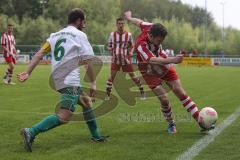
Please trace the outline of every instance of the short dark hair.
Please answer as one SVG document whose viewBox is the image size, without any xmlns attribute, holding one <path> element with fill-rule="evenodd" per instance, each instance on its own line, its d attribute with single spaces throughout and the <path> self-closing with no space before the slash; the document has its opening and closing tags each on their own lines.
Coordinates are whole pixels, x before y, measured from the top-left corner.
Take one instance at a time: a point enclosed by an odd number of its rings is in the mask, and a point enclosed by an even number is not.
<svg viewBox="0 0 240 160">
<path fill-rule="evenodd" d="M 83 10 L 79 8 L 74 8 L 76 9 L 72 9 L 68 15 L 68 24 L 74 23 L 80 18 L 82 20 L 86 19 L 85 18 L 85 15 Z"/>
<path fill-rule="evenodd" d="M 124 21 L 124 18 L 120 17 L 116 19 L 116 23 L 118 23 L 118 21 Z"/>
<path fill-rule="evenodd" d="M 159 36 L 165 38 L 168 33 L 166 27 L 159 23 L 157 23 L 153 25 L 150 30 L 149 33 L 150 34 L 154 37 L 158 37 Z"/>
</svg>

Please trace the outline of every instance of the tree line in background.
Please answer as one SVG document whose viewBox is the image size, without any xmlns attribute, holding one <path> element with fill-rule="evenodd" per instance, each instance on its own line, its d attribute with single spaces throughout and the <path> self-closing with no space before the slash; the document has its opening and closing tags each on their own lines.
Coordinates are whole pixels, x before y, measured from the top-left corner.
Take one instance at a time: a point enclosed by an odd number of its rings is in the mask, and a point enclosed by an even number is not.
<svg viewBox="0 0 240 160">
<path fill-rule="evenodd" d="M 7 22 L 10 21 L 15 25 L 15 35 L 17 44 L 26 45 L 38 45 L 44 42 L 51 32 L 54 32 L 66 26 L 67 22 L 67 15 L 70 9 L 78 7 L 83 9 L 86 13 L 87 17 L 87 27 L 85 31 L 88 35 L 90 42 L 94 44 L 105 44 L 109 33 L 115 29 L 115 22 L 117 17 L 121 16 L 122 13 L 127 10 L 131 10 L 134 16 L 150 22 L 159 22 L 165 25 L 168 29 L 169 33 L 164 43 L 164 48 L 171 48 L 177 51 L 184 49 L 190 51 L 194 49 L 201 53 L 216 54 L 223 50 L 227 54 L 239 54 L 240 48 L 240 31 L 231 27 L 224 29 L 224 39 L 222 39 L 222 32 L 221 27 L 216 25 L 212 16 L 211 13 L 207 12 L 202 8 L 189 6 L 184 4 L 179 0 L 97 0 L 0 0 L 0 33 L 5 32 Z M 139 29 L 135 26 L 126 24 L 126 28 L 136 37 L 139 33 Z M 207 32 L 205 34 L 205 27 L 207 28 Z M 207 26 L 205 22 L 207 17 Z"/>
</svg>

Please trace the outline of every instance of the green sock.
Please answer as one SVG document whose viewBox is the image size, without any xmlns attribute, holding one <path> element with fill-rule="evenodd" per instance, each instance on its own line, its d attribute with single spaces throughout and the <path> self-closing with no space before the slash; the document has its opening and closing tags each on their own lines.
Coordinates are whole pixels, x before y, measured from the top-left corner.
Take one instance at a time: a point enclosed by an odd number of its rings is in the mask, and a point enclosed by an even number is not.
<svg viewBox="0 0 240 160">
<path fill-rule="evenodd" d="M 51 115 L 47 117 L 40 122 L 35 125 L 29 129 L 30 132 L 32 136 L 35 136 L 40 133 L 43 132 L 47 131 L 60 125 L 63 124 L 59 119 L 57 115 Z"/>
<path fill-rule="evenodd" d="M 100 138 L 101 136 L 97 127 L 96 121 L 94 113 L 90 107 L 85 108 L 84 106 L 83 108 L 83 115 L 85 120 L 87 124 L 89 129 L 92 136 L 92 137 L 96 138 Z"/>
</svg>

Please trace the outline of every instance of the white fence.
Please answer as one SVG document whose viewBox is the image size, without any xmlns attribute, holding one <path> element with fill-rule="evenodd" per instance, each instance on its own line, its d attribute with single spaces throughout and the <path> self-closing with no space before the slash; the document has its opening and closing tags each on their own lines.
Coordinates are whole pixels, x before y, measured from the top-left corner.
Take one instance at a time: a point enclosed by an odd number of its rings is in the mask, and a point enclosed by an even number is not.
<svg viewBox="0 0 240 160">
<path fill-rule="evenodd" d="M 240 58 L 211 58 L 212 64 L 216 66 L 240 66 Z M 24 64 L 29 63 L 30 59 L 30 56 L 28 55 L 18 55 L 17 62 L 17 63 Z M 103 62 L 104 63 L 111 63 L 111 56 L 96 56 L 99 57 Z M 5 60 L 2 54 L 0 54 L 0 64 L 5 63 Z M 41 61 L 49 61 L 50 59 L 50 57 L 46 57 L 48 58 L 45 58 Z M 135 62 L 134 58 L 133 57 L 133 62 Z M 46 64 L 48 64 L 47 62 Z"/>
<path fill-rule="evenodd" d="M 30 58 L 29 55 L 18 55 L 17 59 L 17 63 L 24 64 L 29 63 Z M 0 54 L 0 64 L 5 63 L 5 60 L 2 54 Z"/>
<path fill-rule="evenodd" d="M 240 66 L 240 58 L 212 58 L 212 61 L 214 65 L 227 66 Z"/>
</svg>

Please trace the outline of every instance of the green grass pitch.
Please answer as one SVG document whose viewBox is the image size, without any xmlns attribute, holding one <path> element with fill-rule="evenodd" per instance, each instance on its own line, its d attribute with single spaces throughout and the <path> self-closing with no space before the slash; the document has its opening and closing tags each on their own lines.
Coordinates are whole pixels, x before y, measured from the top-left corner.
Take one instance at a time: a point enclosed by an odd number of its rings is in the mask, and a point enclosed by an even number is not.
<svg viewBox="0 0 240 160">
<path fill-rule="evenodd" d="M 189 119 L 187 112 L 181 106 L 180 102 L 170 92 L 169 97 L 173 107 L 173 111 L 177 118 L 177 125 L 178 133 L 175 135 L 169 135 L 166 131 L 167 123 L 160 118 L 158 99 L 153 97 L 141 102 L 138 98 L 135 106 L 130 107 L 119 97 L 119 103 L 115 110 L 97 119 L 100 128 L 102 133 L 111 136 L 107 143 L 99 144 L 92 143 L 89 139 L 89 132 L 84 122 L 74 122 L 61 126 L 46 133 L 40 134 L 35 141 L 33 145 L 33 152 L 29 153 L 25 152 L 20 134 L 20 129 L 24 127 L 29 127 L 36 123 L 49 114 L 54 113 L 55 106 L 58 101 L 58 94 L 49 87 L 48 80 L 50 72 L 50 66 L 45 65 L 41 65 L 36 68 L 31 77 L 26 83 L 18 83 L 15 77 L 16 86 L 7 86 L 1 83 L 0 88 L 0 159 L 5 160 L 61 160 L 65 159 L 98 160 L 173 160 L 198 140 L 204 136 L 200 133 L 197 125 L 193 119 Z M 182 82 L 187 92 L 197 104 L 201 108 L 205 106 L 212 106 L 217 110 L 219 117 L 218 124 L 220 123 L 240 106 L 240 68 L 228 67 L 176 67 Z M 217 137 L 215 141 L 202 151 L 195 159 L 199 160 L 212 159 L 240 159 L 239 149 L 240 147 L 240 118 L 239 118 Z M 105 82 L 108 76 L 109 70 L 109 66 L 104 66 L 98 78 L 97 83 L 99 89 L 104 91 L 105 86 Z M 17 65 L 14 76 L 25 69 L 26 65 Z M 6 65 L 0 65 L 0 72 L 2 76 L 5 71 Z M 98 100 L 95 105 L 99 104 L 101 100 Z M 114 90 L 113 94 L 118 95 Z"/>
</svg>

